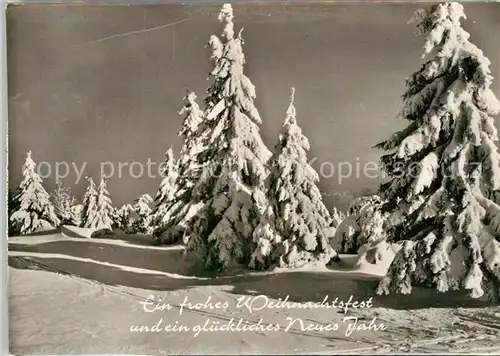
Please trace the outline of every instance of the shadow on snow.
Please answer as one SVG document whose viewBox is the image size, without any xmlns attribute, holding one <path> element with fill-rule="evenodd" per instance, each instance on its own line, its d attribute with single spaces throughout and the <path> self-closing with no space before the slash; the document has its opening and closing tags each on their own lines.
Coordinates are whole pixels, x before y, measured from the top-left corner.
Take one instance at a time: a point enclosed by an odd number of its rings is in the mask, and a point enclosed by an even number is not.
<svg viewBox="0 0 500 356">
<path fill-rule="evenodd" d="M 239 295 L 256 295 L 263 294 L 275 299 L 288 297 L 291 302 L 321 301 L 328 295 L 328 300 L 348 300 L 351 295 L 357 300 L 367 299 L 373 297 L 374 306 L 397 309 L 446 308 L 470 308 L 488 306 L 487 302 L 468 298 L 463 291 L 457 292 L 438 293 L 434 289 L 415 287 L 411 295 L 401 295 L 377 296 L 374 292 L 379 278 L 346 273 L 316 271 L 293 271 L 281 273 L 258 273 L 210 278 L 189 278 L 161 275 L 153 272 L 180 274 L 182 257 L 180 249 L 144 249 L 96 242 L 97 241 L 58 241 L 35 244 L 9 243 L 9 251 L 43 254 L 62 254 L 69 258 L 55 258 L 49 255 L 47 257 L 9 256 L 8 262 L 11 267 L 19 269 L 38 269 L 76 276 L 110 285 L 131 287 L 149 290 L 166 291 L 173 291 L 203 286 L 232 286 L 231 293 Z M 144 269 L 145 271 L 127 270 L 127 267 Z M 124 268 L 97 263 L 93 261 L 118 265 Z M 89 259 L 92 261 L 75 260 L 70 257 Z"/>
</svg>

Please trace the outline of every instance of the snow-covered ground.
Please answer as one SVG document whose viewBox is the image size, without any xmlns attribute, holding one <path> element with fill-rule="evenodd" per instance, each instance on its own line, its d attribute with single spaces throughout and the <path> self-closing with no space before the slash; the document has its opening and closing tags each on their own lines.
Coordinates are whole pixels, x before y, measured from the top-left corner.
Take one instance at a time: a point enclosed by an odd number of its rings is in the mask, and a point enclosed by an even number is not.
<svg viewBox="0 0 500 356">
<path fill-rule="evenodd" d="M 13 354 L 217 354 L 225 353 L 254 354 L 272 353 L 291 354 L 298 353 L 333 354 L 337 353 L 466 352 L 499 354 L 500 350 L 500 307 L 487 305 L 484 301 L 470 300 L 460 293 L 437 294 L 433 289 L 415 288 L 411 296 L 375 296 L 374 289 L 380 277 L 370 273 L 370 268 L 357 265 L 355 256 L 342 256 L 341 262 L 330 269 L 314 267 L 294 271 L 232 275 L 216 278 L 185 276 L 180 247 L 151 247 L 149 237 L 124 236 L 113 239 L 91 239 L 68 237 L 56 231 L 50 233 L 10 238 L 9 243 L 10 347 Z M 373 308 L 349 309 L 346 313 L 340 309 L 268 308 L 251 312 L 243 305 L 237 306 L 239 298 L 247 296 L 259 307 L 266 298 L 274 301 L 288 297 L 291 302 L 321 302 L 327 295 L 329 301 L 338 300 L 348 301 L 351 295 L 359 301 L 373 297 Z M 279 324 L 280 331 L 202 331 L 195 337 L 197 325 L 222 326 L 232 322 L 237 324 L 240 317 L 249 324 L 257 324 L 262 317 L 262 324 Z M 358 317 L 358 324 L 368 325 L 373 319 L 377 326 L 384 325 L 385 330 L 362 330 L 346 335 L 351 319 L 343 321 L 347 317 Z M 154 304 L 143 304 L 151 295 L 172 309 L 149 312 Z M 194 304 L 209 302 L 205 308 L 196 309 L 180 308 L 185 298 Z M 131 331 L 132 326 L 160 326 L 163 331 Z M 166 324 L 188 327 L 187 331 L 165 331 Z M 321 326 L 336 324 L 339 330 L 321 330 Z"/>
</svg>

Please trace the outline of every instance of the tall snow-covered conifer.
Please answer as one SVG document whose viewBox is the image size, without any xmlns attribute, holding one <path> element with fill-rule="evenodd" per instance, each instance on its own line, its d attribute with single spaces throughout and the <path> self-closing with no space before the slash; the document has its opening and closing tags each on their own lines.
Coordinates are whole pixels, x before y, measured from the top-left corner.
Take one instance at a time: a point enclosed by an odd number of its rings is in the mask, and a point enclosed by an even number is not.
<svg viewBox="0 0 500 356">
<path fill-rule="evenodd" d="M 292 88 L 289 105 L 286 111 L 286 118 L 279 134 L 279 141 L 276 147 L 272 162 L 269 187 L 269 201 L 275 216 L 268 211 L 265 219 L 261 219 L 261 225 L 255 230 L 254 237 L 258 247 L 252 257 L 251 266 L 257 268 L 267 268 L 271 264 L 278 264 L 283 267 L 299 267 L 306 263 L 316 260 L 322 260 L 326 263 L 336 254 L 331 248 L 328 241 L 331 221 L 331 215 L 323 203 L 321 194 L 316 184 L 319 180 L 318 173 L 308 164 L 307 153 L 310 148 L 309 141 L 303 134 L 297 123 L 294 102 L 294 89 Z M 276 230 L 277 234 L 269 233 Z"/>
<path fill-rule="evenodd" d="M 171 218 L 171 210 L 173 209 L 174 199 L 178 190 L 177 182 L 178 176 L 177 163 L 174 157 L 172 146 L 165 152 L 165 160 L 162 167 L 162 177 L 164 177 L 160 185 L 154 201 L 155 207 L 152 213 L 152 218 L 151 223 L 154 228 L 153 234 L 158 238 L 164 242 L 170 242 L 170 232 L 169 225 Z"/>
<path fill-rule="evenodd" d="M 459 287 L 470 290 L 473 297 L 479 297 L 486 291 L 494 297 L 499 297 L 500 261 L 500 208 L 491 198 L 500 187 L 499 157 L 496 145 L 497 133 L 492 116 L 497 115 L 500 109 L 499 102 L 490 88 L 493 79 L 490 73 L 490 62 L 476 46 L 469 42 L 469 34 L 461 28 L 460 20 L 465 17 L 462 5 L 455 2 L 437 4 L 424 11 L 418 11 L 414 17 L 420 34 L 425 37 L 424 56 L 430 57 L 419 70 L 408 78 L 401 117 L 409 121 L 408 127 L 377 146 L 389 152 L 382 157 L 382 165 L 392 179 L 381 187 L 382 197 L 387 200 L 385 207 L 389 213 L 390 239 L 395 240 L 407 240 L 396 256 L 385 278 L 379 286 L 378 293 L 400 292 L 410 294 L 412 284 L 434 285 L 440 292 Z"/>
<path fill-rule="evenodd" d="M 89 185 L 85 194 L 84 198 L 82 214 L 82 221 L 83 227 L 95 229 L 102 229 L 106 228 L 111 229 L 113 225 L 113 221 L 114 209 L 107 190 L 106 181 L 102 176 L 97 190 L 95 189 L 95 185 L 91 177 L 88 177 Z"/>
<path fill-rule="evenodd" d="M 110 195 L 107 189 L 107 183 L 104 177 L 101 177 L 100 183 L 97 190 L 97 210 L 95 219 L 92 224 L 92 227 L 95 227 L 97 229 L 107 228 L 111 229 L 113 225 L 113 216 L 114 210 L 111 199 L 110 200 Z"/>
<path fill-rule="evenodd" d="M 176 242 L 182 237 L 186 244 L 190 234 L 189 230 L 191 217 L 201 208 L 202 204 L 196 203 L 193 197 L 192 191 L 201 174 L 204 165 L 203 156 L 204 148 L 204 139 L 206 139 L 207 130 L 200 126 L 203 119 L 203 113 L 196 101 L 196 95 L 192 92 L 188 92 L 184 98 L 187 102 L 178 114 L 184 115 L 182 127 L 179 134 L 183 141 L 183 145 L 180 152 L 176 167 L 177 171 L 175 177 L 175 191 L 161 215 L 169 217 L 158 231 L 161 232 L 161 240 L 165 242 Z"/>
<path fill-rule="evenodd" d="M 97 209 L 97 193 L 95 184 L 92 177 L 88 176 L 84 178 L 88 181 L 88 185 L 83 198 L 81 214 L 81 227 L 91 227 L 91 222 L 95 220 L 95 217 Z"/>
<path fill-rule="evenodd" d="M 14 231 L 18 231 L 22 234 L 27 234 L 43 228 L 57 227 L 60 223 L 49 195 L 42 185 L 42 180 L 35 170 L 36 165 L 31 156 L 32 152 L 28 150 L 23 168 L 23 180 L 18 189 L 18 193 L 14 198 L 16 205 L 16 209 L 10 217 Z"/>
<path fill-rule="evenodd" d="M 233 10 L 230 4 L 224 4 L 218 18 L 225 25 L 221 39 L 212 34 L 209 42 L 212 49 L 211 59 L 215 65 L 210 75 L 214 82 L 208 91 L 202 131 L 208 131 L 204 141 L 204 150 L 200 155 L 206 163 L 199 179 L 193 189 L 193 200 L 203 206 L 192 219 L 192 233 L 188 245 L 188 254 L 194 256 L 208 269 L 222 270 L 232 263 L 248 263 L 254 248 L 252 234 L 265 207 L 265 180 L 268 174 L 266 164 L 271 154 L 260 137 L 259 128 L 261 119 L 257 109 L 254 105 L 255 87 L 244 73 L 243 68 L 245 60 L 242 48 L 243 40 L 240 34 L 235 37 L 233 19 Z"/>
</svg>

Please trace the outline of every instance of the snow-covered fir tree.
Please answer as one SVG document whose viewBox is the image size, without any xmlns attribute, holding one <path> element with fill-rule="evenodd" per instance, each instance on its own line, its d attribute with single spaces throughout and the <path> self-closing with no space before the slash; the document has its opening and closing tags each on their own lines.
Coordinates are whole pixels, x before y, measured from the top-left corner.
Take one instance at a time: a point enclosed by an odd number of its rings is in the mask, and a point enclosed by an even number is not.
<svg viewBox="0 0 500 356">
<path fill-rule="evenodd" d="M 91 227 L 98 229 L 108 228 L 111 229 L 113 225 L 113 214 L 114 210 L 110 196 L 110 195 L 107 189 L 107 183 L 104 177 L 101 177 L 100 183 L 97 190 L 97 209 L 95 219 L 91 222 Z"/>
<path fill-rule="evenodd" d="M 76 199 L 71 194 L 70 188 L 63 185 L 62 181 L 58 179 L 56 182 L 56 188 L 52 195 L 52 200 L 55 210 L 57 216 L 58 216 L 61 225 L 70 225 L 77 226 L 79 220 L 73 208 L 76 204 Z"/>
<path fill-rule="evenodd" d="M 382 157 L 383 167 L 392 179 L 381 187 L 382 197 L 387 200 L 385 207 L 390 214 L 389 221 L 391 240 L 406 240 L 378 289 L 379 293 L 399 292 L 410 293 L 413 284 L 431 285 L 444 292 L 452 288 L 462 288 L 470 291 L 473 297 L 479 297 L 486 292 L 497 299 L 500 294 L 500 208 L 491 198 L 500 187 L 499 157 L 496 144 L 497 134 L 493 117 L 499 113 L 500 103 L 490 88 L 493 79 L 489 69 L 490 63 L 481 50 L 469 41 L 469 35 L 461 26 L 461 19 L 465 17 L 462 4 L 454 2 L 437 4 L 416 13 L 414 19 L 420 34 L 425 37 L 424 56 L 430 57 L 418 71 L 407 78 L 401 117 L 409 121 L 409 126 L 377 146 L 389 152 Z M 415 165 L 419 168 L 416 172 L 412 169 Z"/>
<path fill-rule="evenodd" d="M 331 220 L 330 213 L 323 203 L 321 194 L 316 184 L 319 180 L 318 173 L 308 164 L 307 153 L 310 148 L 309 141 L 303 134 L 301 129 L 297 123 L 294 102 L 294 89 L 292 88 L 289 105 L 286 111 L 286 118 L 280 131 L 278 143 L 271 161 L 271 169 L 269 187 L 269 202 L 274 214 L 273 220 L 269 221 L 272 213 L 267 214 L 254 234 L 254 238 L 258 248 L 252 257 L 251 266 L 257 268 L 268 268 L 270 264 L 276 264 L 282 267 L 299 267 L 311 261 L 321 260 L 327 263 L 335 254 L 329 244 L 329 235 Z M 269 259 L 268 254 L 273 254 L 276 259 Z M 273 253 L 273 249 L 278 249 L 279 253 Z M 269 234 L 275 230 L 278 234 Z"/>
<path fill-rule="evenodd" d="M 162 241 L 172 243 L 184 238 L 183 242 L 186 243 L 189 237 L 190 220 L 202 205 L 194 201 L 192 193 L 193 187 L 200 177 L 204 163 L 203 155 L 204 149 L 204 143 L 208 130 L 200 125 L 203 119 L 203 113 L 196 101 L 196 95 L 189 91 L 184 98 L 186 102 L 179 114 L 184 116 L 182 127 L 179 134 L 183 141 L 183 145 L 180 152 L 176 167 L 175 178 L 175 184 L 169 184 L 173 189 L 163 205 L 160 213 L 162 217 L 168 217 L 163 221 L 166 223 L 160 225 L 156 232 Z"/>
<path fill-rule="evenodd" d="M 172 147 L 170 147 L 165 154 L 165 161 L 163 162 L 161 175 L 163 178 L 160 184 L 158 191 L 154 200 L 155 206 L 152 215 L 151 223 L 154 229 L 153 234 L 160 241 L 165 243 L 170 242 L 170 234 L 169 223 L 171 219 L 170 213 L 173 206 L 178 188 L 177 182 L 178 176 L 178 168 L 176 160 L 175 160 Z"/>
<path fill-rule="evenodd" d="M 72 206 L 71 207 L 71 212 L 73 221 L 75 226 L 81 226 L 81 220 L 83 208 L 83 205 L 81 204 L 76 204 Z"/>
<path fill-rule="evenodd" d="M 203 141 L 202 143 L 203 136 L 199 134 L 200 125 L 203 120 L 203 112 L 196 101 L 197 98 L 194 92 L 189 91 L 184 98 L 186 102 L 182 109 L 179 111 L 179 115 L 184 115 L 184 118 L 181 130 L 179 131 L 179 135 L 183 140 L 183 147 L 182 147 L 179 159 L 179 166 L 183 168 L 183 170 L 188 171 L 191 169 L 195 169 L 197 165 L 197 155 L 203 151 Z"/>
<path fill-rule="evenodd" d="M 20 234 L 27 234 L 35 231 L 39 229 L 45 229 L 59 226 L 60 222 L 57 216 L 49 195 L 43 186 L 42 180 L 35 170 L 36 165 L 32 157 L 32 152 L 28 150 L 23 168 L 23 180 L 18 188 L 18 192 L 14 199 L 16 203 L 16 209 L 10 217 L 14 231 L 19 231 Z"/>
<path fill-rule="evenodd" d="M 131 225 L 129 229 L 130 233 L 139 234 L 151 234 L 153 229 L 151 224 L 152 214 L 152 210 L 150 205 L 153 201 L 152 197 L 148 194 L 143 194 L 136 199 L 134 204 L 131 209 L 132 215 L 132 221 Z"/>
<path fill-rule="evenodd" d="M 207 130 L 203 145 L 204 149 L 200 155 L 206 163 L 202 173 L 192 191 L 194 203 L 201 204 L 201 208 L 191 219 L 192 229 L 187 251 L 207 269 L 222 270 L 234 263 L 248 264 L 254 248 L 252 234 L 265 208 L 265 180 L 268 174 L 266 164 L 271 154 L 260 137 L 259 126 L 262 121 L 258 111 L 254 104 L 255 88 L 243 70 L 245 60 L 242 48 L 243 40 L 240 33 L 235 37 L 233 18 L 233 10 L 230 4 L 224 4 L 218 18 L 225 25 L 221 38 L 212 35 L 209 42 L 212 50 L 211 58 L 214 64 L 210 76 L 214 82 L 208 90 L 208 96 L 205 100 L 205 114 L 202 123 L 203 131 Z"/>
<path fill-rule="evenodd" d="M 128 204 L 124 204 L 121 208 L 115 208 L 113 215 L 113 221 L 114 223 L 112 227 L 123 230 L 127 234 L 130 230 L 132 225 L 132 215 L 133 209 L 132 205 Z"/>
<path fill-rule="evenodd" d="M 81 227 L 91 227 L 91 222 L 95 220 L 96 213 L 97 209 L 97 192 L 95 184 L 92 177 L 88 176 L 84 178 L 88 181 L 88 185 L 84 194 L 82 205 L 81 214 L 81 220 L 80 218 Z"/>
<path fill-rule="evenodd" d="M 102 176 L 97 190 L 95 189 L 95 185 L 91 177 L 88 177 L 89 185 L 85 194 L 83 205 L 84 207 L 82 211 L 83 219 L 82 218 L 83 227 L 95 229 L 102 229 L 106 228 L 111 229 L 113 226 L 113 216 L 114 210 L 107 188 L 106 181 Z"/>
</svg>

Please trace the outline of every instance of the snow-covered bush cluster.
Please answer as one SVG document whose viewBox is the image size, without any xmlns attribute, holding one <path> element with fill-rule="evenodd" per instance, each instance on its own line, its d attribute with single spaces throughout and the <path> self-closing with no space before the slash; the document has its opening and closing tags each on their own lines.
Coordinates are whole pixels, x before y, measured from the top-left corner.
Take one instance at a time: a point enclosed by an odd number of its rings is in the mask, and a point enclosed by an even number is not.
<svg viewBox="0 0 500 356">
<path fill-rule="evenodd" d="M 340 224 L 337 228 L 334 236 L 331 242 L 332 247 L 339 253 L 353 254 L 358 253 L 360 247 L 367 243 L 377 242 L 386 238 L 384 223 L 386 218 L 386 214 L 382 212 L 382 203 L 379 196 L 373 196 L 359 197 L 353 200 L 349 208 L 349 214 Z"/>
<path fill-rule="evenodd" d="M 113 216 L 113 225 L 112 227 L 123 231 L 124 232 L 128 232 L 131 227 L 132 222 L 131 217 L 133 209 L 132 205 L 128 204 L 124 204 L 119 208 L 114 207 Z"/>
<path fill-rule="evenodd" d="M 151 207 L 153 200 L 151 196 L 147 194 L 143 194 L 136 199 L 133 205 L 129 204 L 125 204 L 119 208 L 114 209 L 112 217 L 113 223 L 112 227 L 120 230 L 127 234 L 134 234 L 151 235 L 153 231 L 153 226 L 152 221 L 154 217 Z"/>
</svg>

